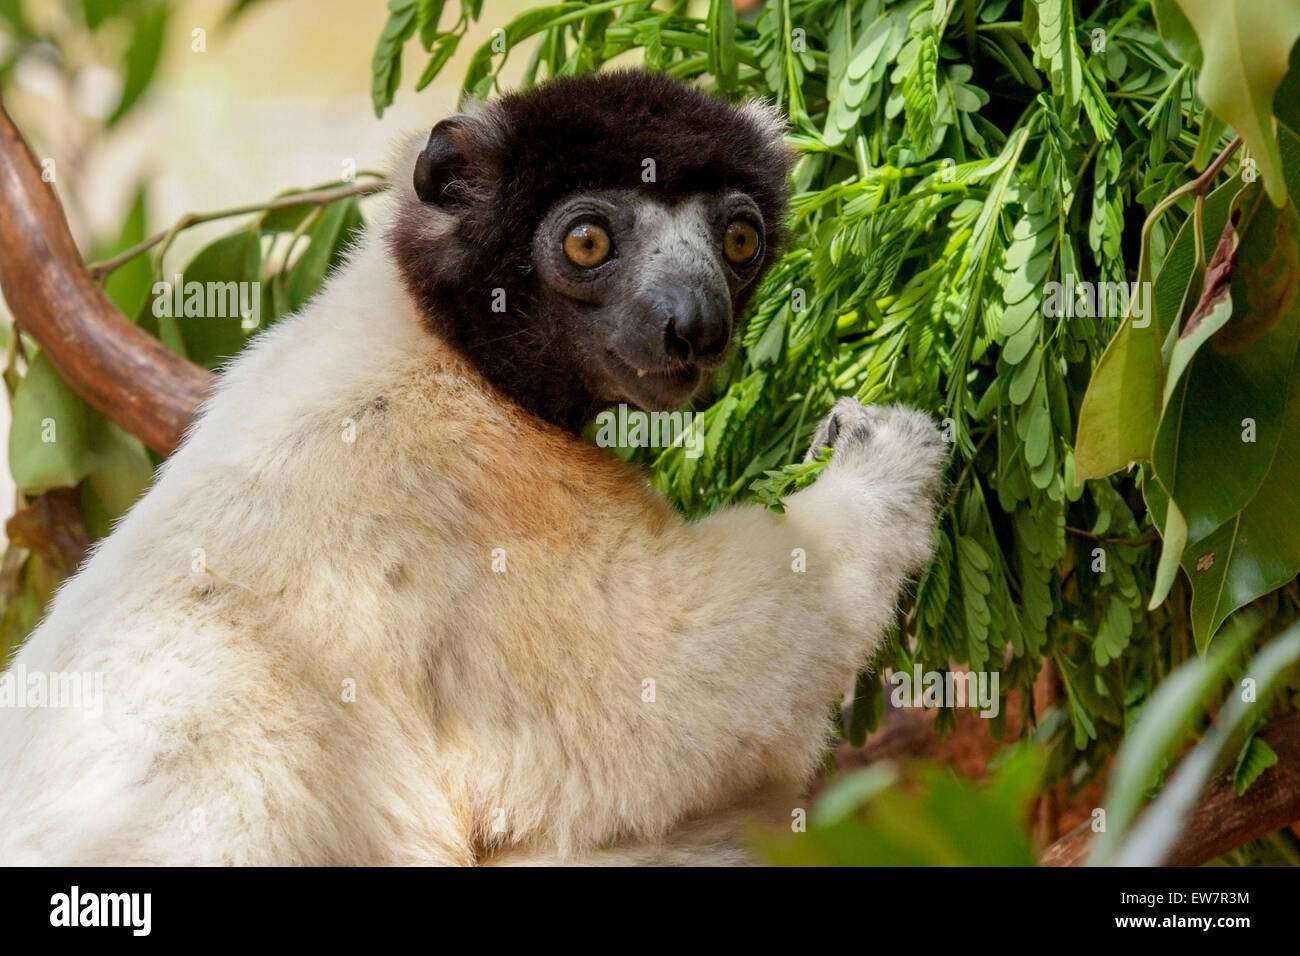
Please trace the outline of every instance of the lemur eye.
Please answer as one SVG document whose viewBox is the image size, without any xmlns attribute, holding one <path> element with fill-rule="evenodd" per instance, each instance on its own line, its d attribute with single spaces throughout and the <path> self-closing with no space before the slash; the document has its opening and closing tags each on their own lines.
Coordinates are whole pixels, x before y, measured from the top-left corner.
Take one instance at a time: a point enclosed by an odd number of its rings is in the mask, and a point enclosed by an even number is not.
<svg viewBox="0 0 1300 956">
<path fill-rule="evenodd" d="M 608 258 L 611 247 L 610 237 L 602 227 L 593 223 L 582 223 L 571 228 L 565 238 L 563 248 L 567 257 L 577 266 L 590 269 L 600 265 Z"/>
<path fill-rule="evenodd" d="M 759 251 L 759 238 L 756 228 L 746 220 L 737 219 L 728 226 L 724 238 L 724 254 L 729 261 L 736 265 L 744 265 L 753 261 Z"/>
</svg>

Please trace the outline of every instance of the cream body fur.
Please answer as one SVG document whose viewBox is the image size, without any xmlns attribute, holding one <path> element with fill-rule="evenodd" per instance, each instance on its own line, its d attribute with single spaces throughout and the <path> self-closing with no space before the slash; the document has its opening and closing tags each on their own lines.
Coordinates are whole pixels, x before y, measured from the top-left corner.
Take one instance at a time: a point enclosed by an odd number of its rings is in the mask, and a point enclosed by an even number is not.
<svg viewBox="0 0 1300 956">
<path fill-rule="evenodd" d="M 828 708 L 879 643 L 905 580 L 926 561 L 943 448 L 929 419 L 913 411 L 841 404 L 835 458 L 816 484 L 790 498 L 786 516 L 741 506 L 690 524 L 668 507 L 633 468 L 508 403 L 464 359 L 425 330 L 380 237 L 381 222 L 312 304 L 259 337 L 226 371 L 192 432 L 151 489 L 62 591 L 16 659 L 30 672 L 103 672 L 103 715 L 45 708 L 0 709 L 0 862 L 8 864 L 471 864 L 477 862 L 739 860 L 728 809 L 759 803 L 785 821 L 826 744 Z M 806 552 L 806 573 L 793 570 L 795 548 Z M 645 680 L 654 680 L 654 702 L 642 700 Z"/>
</svg>

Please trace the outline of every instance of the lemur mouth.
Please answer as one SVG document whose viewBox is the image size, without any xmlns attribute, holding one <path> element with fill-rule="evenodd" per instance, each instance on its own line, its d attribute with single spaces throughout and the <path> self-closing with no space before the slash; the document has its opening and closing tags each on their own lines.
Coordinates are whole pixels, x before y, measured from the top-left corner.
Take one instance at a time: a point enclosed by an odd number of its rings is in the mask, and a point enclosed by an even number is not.
<svg viewBox="0 0 1300 956">
<path fill-rule="evenodd" d="M 611 375 L 616 381 L 627 398 L 636 404 L 648 409 L 670 409 L 679 406 L 691 397 L 700 385 L 702 372 L 694 363 L 684 363 L 665 368 L 646 368 L 627 360 L 611 349 L 607 349 Z"/>
</svg>

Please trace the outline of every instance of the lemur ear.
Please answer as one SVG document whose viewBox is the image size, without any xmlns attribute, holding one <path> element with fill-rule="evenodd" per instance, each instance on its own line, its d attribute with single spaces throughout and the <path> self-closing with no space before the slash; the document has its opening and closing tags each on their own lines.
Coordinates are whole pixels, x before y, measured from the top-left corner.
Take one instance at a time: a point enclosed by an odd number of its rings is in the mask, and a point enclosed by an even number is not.
<svg viewBox="0 0 1300 956">
<path fill-rule="evenodd" d="M 463 117 L 457 116 L 440 121 L 432 130 L 427 143 L 416 162 L 413 179 L 416 194 L 422 202 L 443 207 L 453 200 L 447 191 L 449 186 L 462 176 L 468 164 L 468 160 L 457 140 L 456 133 L 462 129 L 465 121 Z"/>
</svg>

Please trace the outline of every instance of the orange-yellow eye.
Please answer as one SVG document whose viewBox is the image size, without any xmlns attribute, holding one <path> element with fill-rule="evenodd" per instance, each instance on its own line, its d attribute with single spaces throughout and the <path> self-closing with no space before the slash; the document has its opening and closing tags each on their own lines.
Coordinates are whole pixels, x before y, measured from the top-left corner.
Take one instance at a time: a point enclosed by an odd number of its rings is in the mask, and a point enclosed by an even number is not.
<svg viewBox="0 0 1300 956">
<path fill-rule="evenodd" d="M 724 254 L 729 261 L 736 265 L 744 265 L 753 261 L 759 251 L 759 238 L 756 228 L 747 221 L 738 219 L 732 222 L 728 227 L 724 237 Z"/>
<path fill-rule="evenodd" d="M 576 265 L 582 268 L 593 268 L 603 263 L 609 257 L 611 242 L 608 234 L 601 226 L 591 223 L 584 223 L 575 226 L 569 231 L 564 241 L 564 253 Z"/>
</svg>

